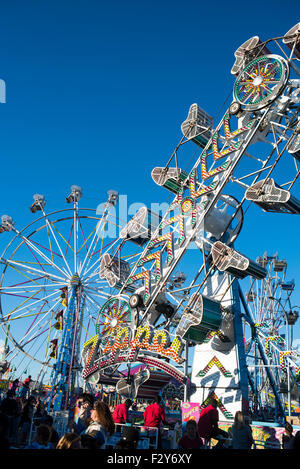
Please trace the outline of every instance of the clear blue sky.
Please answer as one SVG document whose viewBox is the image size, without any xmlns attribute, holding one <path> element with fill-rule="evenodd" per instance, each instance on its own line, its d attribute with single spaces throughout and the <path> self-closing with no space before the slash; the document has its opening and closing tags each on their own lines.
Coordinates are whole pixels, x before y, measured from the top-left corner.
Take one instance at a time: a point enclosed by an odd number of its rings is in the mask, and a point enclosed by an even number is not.
<svg viewBox="0 0 300 469">
<path fill-rule="evenodd" d="M 152 167 L 164 165 L 181 137 L 180 125 L 185 118 L 190 104 L 196 102 L 214 117 L 220 117 L 219 112 L 233 85 L 235 79 L 230 73 L 236 48 L 250 36 L 259 35 L 263 40 L 282 35 L 299 21 L 299 2 L 295 0 L 254 0 L 250 2 L 227 1 L 203 2 L 194 0 L 176 1 L 137 1 L 51 0 L 12 0 L 0 4 L 0 78 L 6 82 L 7 102 L 0 105 L 1 165 L 1 185 L 0 214 L 10 214 L 19 228 L 28 223 L 32 216 L 28 209 L 34 193 L 44 193 L 48 201 L 48 209 L 63 208 L 71 183 L 83 186 L 85 206 L 95 207 L 106 198 L 106 190 L 113 188 L 128 196 L 129 202 L 162 202 L 169 196 L 151 181 Z M 249 211 L 237 248 L 253 259 L 267 251 L 271 254 L 277 252 L 288 261 L 288 277 L 300 285 L 298 236 L 300 226 L 299 217 L 264 214 L 254 208 Z M 1 235 L 0 250 L 4 248 L 6 237 Z M 294 304 L 300 304 L 300 294 L 296 292 Z M 295 188 L 294 195 L 300 198 L 299 183 Z"/>
</svg>

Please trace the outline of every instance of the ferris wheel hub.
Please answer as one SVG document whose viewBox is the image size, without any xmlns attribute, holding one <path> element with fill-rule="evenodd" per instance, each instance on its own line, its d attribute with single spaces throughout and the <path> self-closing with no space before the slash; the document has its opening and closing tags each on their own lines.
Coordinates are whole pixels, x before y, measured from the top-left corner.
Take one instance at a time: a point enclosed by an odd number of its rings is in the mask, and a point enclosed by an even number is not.
<svg viewBox="0 0 300 469">
<path fill-rule="evenodd" d="M 258 75 L 260 76 L 256 76 L 253 80 L 252 82 L 253 86 L 259 86 L 263 81 L 263 80 L 262 76 Z"/>
<path fill-rule="evenodd" d="M 70 282 L 72 286 L 73 285 L 79 285 L 81 282 L 81 280 L 78 274 L 76 272 L 72 277 Z"/>
</svg>

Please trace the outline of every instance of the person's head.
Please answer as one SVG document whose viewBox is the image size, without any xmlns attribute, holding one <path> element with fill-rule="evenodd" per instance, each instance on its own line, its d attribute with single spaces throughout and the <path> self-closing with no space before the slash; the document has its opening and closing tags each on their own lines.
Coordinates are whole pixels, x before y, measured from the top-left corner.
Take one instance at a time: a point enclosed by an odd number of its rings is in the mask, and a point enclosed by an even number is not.
<svg viewBox="0 0 300 469">
<path fill-rule="evenodd" d="M 59 441 L 56 447 L 56 449 L 60 449 L 64 450 L 69 449 L 80 449 L 81 447 L 81 440 L 80 436 L 75 433 L 68 432 L 63 435 Z"/>
<path fill-rule="evenodd" d="M 191 419 L 187 421 L 186 426 L 186 432 L 189 438 L 193 438 L 192 439 L 196 437 L 198 429 L 197 428 L 197 424 L 195 420 Z"/>
<path fill-rule="evenodd" d="M 14 392 L 12 390 L 8 390 L 7 393 L 7 398 L 13 398 L 14 396 Z"/>
<path fill-rule="evenodd" d="M 242 412 L 241 411 L 237 411 L 235 415 L 234 421 L 234 425 L 238 428 L 240 428 L 244 426 L 245 424 L 244 416 Z"/>
<path fill-rule="evenodd" d="M 289 434 L 292 434 L 293 430 L 293 426 L 288 422 L 286 422 L 285 425 L 285 432 Z"/>
<path fill-rule="evenodd" d="M 110 435 L 114 434 L 115 429 L 115 425 L 112 416 L 111 412 L 108 405 L 103 401 L 99 400 L 97 400 L 94 404 L 93 408 L 91 412 L 91 416 L 92 420 L 101 424 Z"/>
<path fill-rule="evenodd" d="M 84 393 L 82 397 L 82 404 L 86 406 L 87 407 L 93 407 L 94 401 L 94 397 L 93 395 L 88 393 Z"/>
<path fill-rule="evenodd" d="M 45 424 L 41 424 L 37 427 L 36 432 L 36 441 L 40 444 L 46 446 L 47 446 L 50 440 L 51 436 L 51 430 L 49 426 Z"/>
<path fill-rule="evenodd" d="M 159 405 L 161 402 L 161 398 L 158 394 L 157 396 L 155 396 L 154 402 L 158 403 Z"/>
<path fill-rule="evenodd" d="M 130 399 L 126 399 L 124 403 L 127 408 L 129 409 L 132 405 L 132 400 Z"/>
</svg>

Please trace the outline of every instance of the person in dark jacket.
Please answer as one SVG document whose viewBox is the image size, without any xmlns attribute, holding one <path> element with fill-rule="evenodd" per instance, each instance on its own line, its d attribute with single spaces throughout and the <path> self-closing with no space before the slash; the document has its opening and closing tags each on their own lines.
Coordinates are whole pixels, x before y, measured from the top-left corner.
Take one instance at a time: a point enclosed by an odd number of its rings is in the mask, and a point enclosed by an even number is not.
<svg viewBox="0 0 300 469">
<path fill-rule="evenodd" d="M 231 428 L 232 440 L 232 449 L 250 449 L 254 444 L 254 440 L 252 434 L 251 427 L 246 422 L 243 414 L 241 411 L 237 411 L 235 415 L 234 423 Z"/>
<path fill-rule="evenodd" d="M 14 393 L 13 390 L 9 390 L 5 399 L 1 403 L 0 407 L 0 411 L 7 416 L 8 422 L 8 437 L 11 443 L 15 443 L 17 438 L 18 423 L 20 415 L 20 409 L 17 401 L 14 397 Z"/>
</svg>

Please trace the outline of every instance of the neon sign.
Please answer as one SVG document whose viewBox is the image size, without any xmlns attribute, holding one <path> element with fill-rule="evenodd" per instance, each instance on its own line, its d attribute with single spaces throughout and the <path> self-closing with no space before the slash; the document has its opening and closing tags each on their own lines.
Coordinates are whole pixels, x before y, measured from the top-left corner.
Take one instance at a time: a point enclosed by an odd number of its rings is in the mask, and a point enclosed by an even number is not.
<svg viewBox="0 0 300 469">
<path fill-rule="evenodd" d="M 177 336 L 171 341 L 169 332 L 165 330 L 155 330 L 153 326 L 146 325 L 144 326 L 139 326 L 134 333 L 130 327 L 126 326 L 120 326 L 116 328 L 114 335 L 109 338 L 105 345 L 101 347 L 101 338 L 98 334 L 84 344 L 83 351 L 85 366 L 83 373 L 84 377 L 118 362 L 124 361 L 144 361 L 143 352 L 148 352 L 147 356 L 149 359 L 149 352 L 164 358 L 170 359 L 179 364 L 183 363 L 181 356 L 184 346 L 183 340 Z"/>
</svg>

